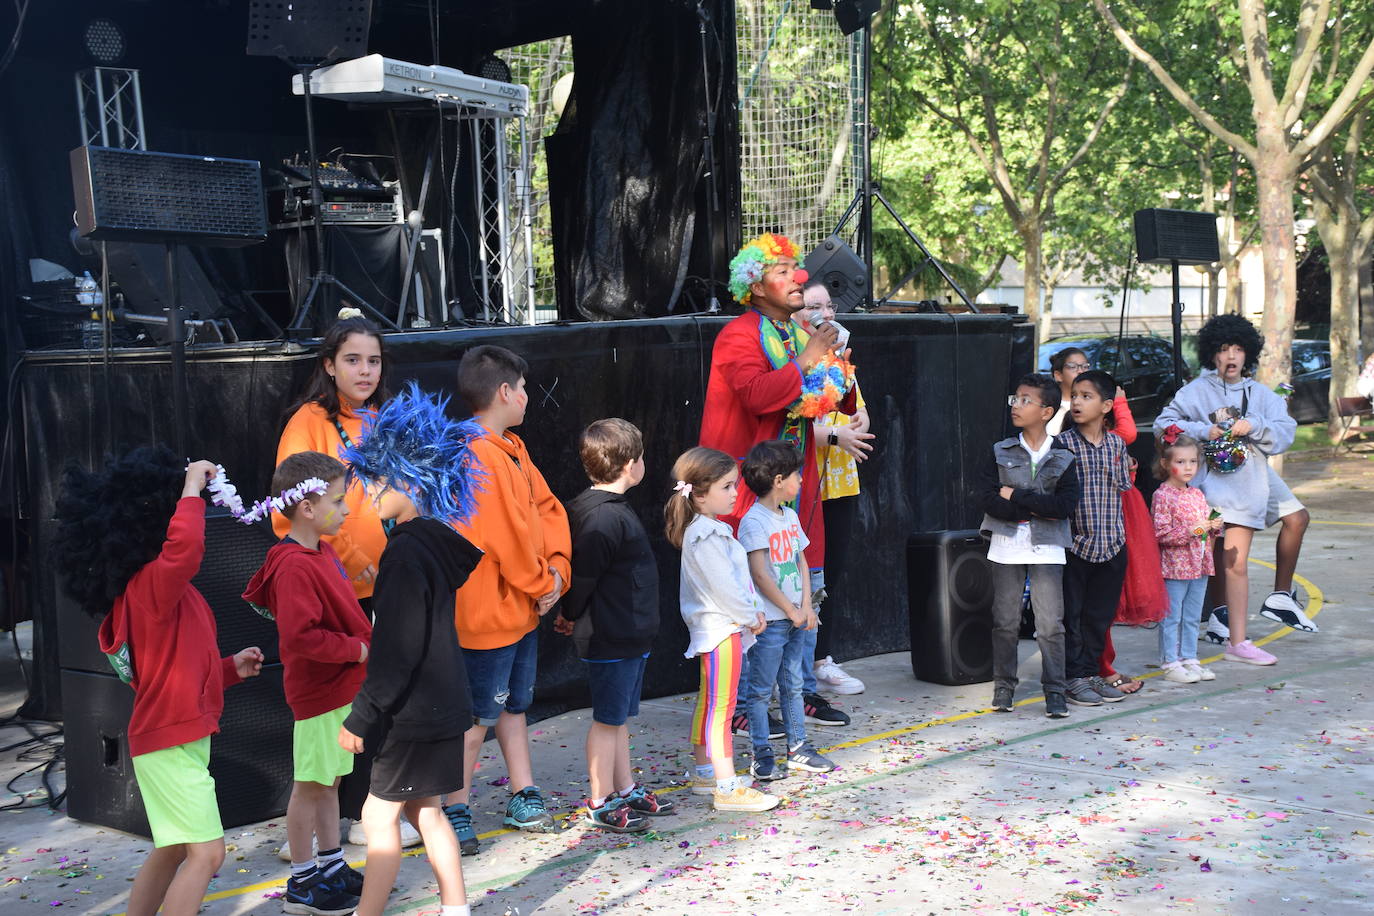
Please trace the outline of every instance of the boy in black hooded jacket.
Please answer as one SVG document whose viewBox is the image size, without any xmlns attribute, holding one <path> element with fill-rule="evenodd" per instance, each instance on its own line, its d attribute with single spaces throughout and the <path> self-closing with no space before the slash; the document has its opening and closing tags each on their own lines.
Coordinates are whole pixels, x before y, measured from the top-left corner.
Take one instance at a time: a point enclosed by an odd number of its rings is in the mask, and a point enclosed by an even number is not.
<svg viewBox="0 0 1374 916">
<path fill-rule="evenodd" d="M 427 398 L 413 383 L 405 393 L 389 401 L 371 422 L 365 421 L 362 443 L 343 452 L 351 474 L 364 481 L 382 519 L 396 522 L 380 561 L 373 596 L 374 621 L 367 676 L 339 733 L 339 745 L 358 754 L 366 743 L 376 748 L 362 820 L 368 839 L 367 868 L 357 915 L 381 916 L 399 869 L 402 848 L 398 817 L 403 811 L 420 832 L 437 879 L 443 916 L 469 916 L 457 840 L 440 806 L 442 796 L 462 787 L 464 734 L 473 721 L 465 665 L 452 619 L 455 594 L 479 561 L 483 553 L 450 526 L 469 517 L 482 473 L 467 444 L 484 433 L 474 422 L 455 423 L 444 415 L 444 401 Z"/>
<path fill-rule="evenodd" d="M 673 804 L 634 782 L 630 763 L 627 718 L 637 715 L 645 664 L 659 626 L 657 568 L 646 531 L 624 494 L 643 479 L 644 471 L 642 434 L 632 423 L 612 417 L 591 423 L 580 436 L 579 451 L 592 486 L 568 503 L 573 549 L 571 582 L 554 628 L 573 637 L 579 654 L 586 662 L 594 712 L 586 743 L 591 793 L 585 803 L 588 823 L 617 833 L 647 829 L 647 817 L 672 814 Z"/>
</svg>

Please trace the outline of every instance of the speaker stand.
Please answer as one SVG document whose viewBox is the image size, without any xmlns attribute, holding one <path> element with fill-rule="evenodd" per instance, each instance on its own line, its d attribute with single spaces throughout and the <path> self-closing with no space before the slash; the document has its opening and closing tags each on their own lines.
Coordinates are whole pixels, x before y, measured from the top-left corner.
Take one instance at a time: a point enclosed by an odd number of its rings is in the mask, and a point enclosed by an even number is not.
<svg viewBox="0 0 1374 916">
<path fill-rule="evenodd" d="M 1170 261 L 1171 266 L 1173 299 L 1171 308 L 1172 328 L 1172 347 L 1173 367 L 1176 385 L 1181 388 L 1185 382 L 1184 373 L 1184 365 L 1182 355 L 1182 317 L 1183 305 L 1181 301 L 1180 263 L 1177 258 Z"/>
</svg>

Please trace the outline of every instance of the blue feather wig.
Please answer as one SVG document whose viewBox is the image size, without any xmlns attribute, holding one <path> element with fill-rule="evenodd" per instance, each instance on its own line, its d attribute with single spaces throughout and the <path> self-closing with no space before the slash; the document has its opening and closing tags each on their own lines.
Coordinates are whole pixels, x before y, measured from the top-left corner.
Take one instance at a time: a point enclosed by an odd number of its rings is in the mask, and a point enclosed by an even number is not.
<svg viewBox="0 0 1374 916">
<path fill-rule="evenodd" d="M 475 508 L 476 497 L 486 480 L 486 471 L 469 446 L 485 435 L 485 429 L 474 420 L 454 421 L 445 414 L 448 397 L 427 395 L 412 380 L 401 394 L 388 401 L 376 412 L 364 415 L 361 442 L 340 450 L 340 458 L 348 467 L 349 480 L 358 479 L 370 487 L 387 486 L 402 490 L 413 500 L 420 514 L 451 524 L 469 522 Z"/>
</svg>

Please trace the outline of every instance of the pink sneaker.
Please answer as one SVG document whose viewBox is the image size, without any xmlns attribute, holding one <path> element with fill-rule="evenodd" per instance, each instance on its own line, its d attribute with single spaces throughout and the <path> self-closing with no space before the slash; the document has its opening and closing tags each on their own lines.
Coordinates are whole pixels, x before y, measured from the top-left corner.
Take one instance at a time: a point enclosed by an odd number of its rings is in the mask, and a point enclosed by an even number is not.
<svg viewBox="0 0 1374 916">
<path fill-rule="evenodd" d="M 1275 656 L 1257 647 L 1248 639 L 1238 644 L 1232 644 L 1228 642 L 1224 656 L 1226 660 L 1262 666 L 1272 665 L 1276 663 Z"/>
</svg>

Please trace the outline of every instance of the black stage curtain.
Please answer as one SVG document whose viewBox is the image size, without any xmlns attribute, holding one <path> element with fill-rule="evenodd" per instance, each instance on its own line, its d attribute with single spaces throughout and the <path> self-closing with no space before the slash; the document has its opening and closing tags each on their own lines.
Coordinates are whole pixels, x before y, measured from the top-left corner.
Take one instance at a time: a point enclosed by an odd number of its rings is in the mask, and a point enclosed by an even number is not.
<svg viewBox="0 0 1374 916">
<path fill-rule="evenodd" d="M 840 659 L 908 649 L 906 541 L 915 532 L 975 527 L 980 516 L 968 496 L 968 471 L 1005 432 L 1005 391 L 1032 363 L 1031 327 L 1008 316 L 859 315 L 846 319 L 865 356 L 859 372 L 878 439 L 875 454 L 862 464 L 849 556 L 863 559 L 864 575 L 849 577 L 825 607 L 834 628 L 833 654 Z M 647 697 L 691 690 L 698 675 L 682 654 L 687 638 L 678 610 L 679 555 L 662 537 L 662 509 L 670 489 L 669 470 L 677 455 L 696 442 L 712 342 L 725 318 L 671 318 L 550 326 L 395 333 L 386 336 L 392 388 L 413 377 L 427 390 L 454 393 L 456 362 L 467 348 L 480 343 L 500 343 L 529 360 L 529 419 L 519 430 L 555 495 L 567 501 L 588 485 L 571 445 L 584 425 L 603 416 L 624 416 L 645 434 L 647 475 L 628 496 L 650 534 L 659 565 L 662 627 L 645 680 Z M 61 467 L 70 459 L 90 467 L 102 453 L 172 438 L 167 351 L 150 349 L 119 351 L 107 375 L 98 353 L 54 352 L 29 356 L 21 374 L 25 465 L 31 519 L 50 520 Z M 191 455 L 220 461 L 248 500 L 266 492 L 284 409 L 303 385 L 315 355 L 273 345 L 194 347 L 188 356 Z M 94 643 L 94 625 L 84 614 L 59 612 L 56 577 L 45 558 L 48 522 L 39 523 L 33 589 L 36 632 L 46 646 L 35 668 L 56 693 L 57 643 L 62 644 L 63 668 Z M 537 695 L 542 715 L 586 704 L 585 672 L 569 641 L 554 634 L 546 618 L 541 639 Z M 234 605 L 221 613 L 254 615 L 246 605 Z M 111 424 L 104 423 L 103 404 L 111 404 Z"/>
<path fill-rule="evenodd" d="M 703 115 L 706 108 L 699 19 L 690 4 L 647 4 L 633 0 L 596 4 L 573 35 L 576 78 L 571 102 L 557 133 L 546 139 L 560 311 L 564 318 L 612 319 L 662 315 L 677 310 L 687 278 L 711 274 L 701 237 L 705 231 Z M 716 0 L 703 4 L 711 18 L 707 47 L 713 86 L 722 84 L 721 109 L 733 113 L 734 81 L 733 5 Z M 734 174 L 735 118 L 718 117 L 716 142 L 722 201 L 728 196 L 723 175 Z M 715 226 L 718 241 L 726 236 L 724 217 Z"/>
</svg>

